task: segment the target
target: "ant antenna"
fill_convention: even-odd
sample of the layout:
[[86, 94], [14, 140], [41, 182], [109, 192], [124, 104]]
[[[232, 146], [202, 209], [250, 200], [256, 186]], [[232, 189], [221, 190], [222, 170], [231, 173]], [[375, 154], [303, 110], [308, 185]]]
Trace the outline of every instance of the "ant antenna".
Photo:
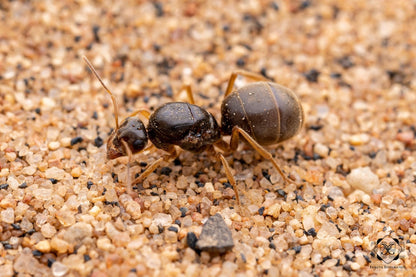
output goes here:
[[90, 69], [94, 74], [106, 91], [108, 92], [112, 99], [114, 107], [115, 119], [116, 126], [116, 130], [120, 129], [119, 128], [118, 113], [118, 105], [117, 101], [115, 97], [112, 93], [103, 82], [102, 80], [96, 71], [93, 66], [87, 58], [86, 56], [83, 56], [84, 61], [85, 61]]

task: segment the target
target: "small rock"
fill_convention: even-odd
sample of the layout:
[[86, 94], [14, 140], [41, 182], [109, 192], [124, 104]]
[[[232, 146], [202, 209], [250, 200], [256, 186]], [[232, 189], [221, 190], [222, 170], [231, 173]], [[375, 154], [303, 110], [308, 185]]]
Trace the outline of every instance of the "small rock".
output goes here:
[[53, 142], [49, 142], [48, 145], [49, 150], [53, 150], [51, 151], [57, 150], [60, 146], [60, 142], [56, 141], [51, 141]]
[[39, 188], [33, 191], [33, 193], [34, 197], [39, 200], [44, 201], [48, 201], [52, 198], [53, 190], [51, 189], [41, 188]]
[[369, 137], [367, 134], [354, 134], [356, 135], [352, 135], [349, 140], [349, 143], [354, 146], [357, 146], [365, 144], [369, 141], [370, 138]]
[[55, 250], [58, 254], [62, 254], [67, 252], [68, 251], [70, 247], [68, 243], [67, 242], [63, 240], [56, 237], [56, 236], [54, 237], [53, 237], [50, 243], [50, 245], [51, 249]]
[[339, 237], [339, 232], [335, 224], [328, 222], [324, 222], [317, 234], [317, 238], [319, 239], [323, 239], [331, 237]]
[[265, 215], [269, 215], [275, 218], [278, 218], [279, 214], [280, 216], [281, 205], [278, 203], [276, 203], [265, 209], [264, 213]]
[[128, 201], [126, 205], [126, 212], [134, 219], [139, 219], [141, 216], [141, 209], [140, 204], [134, 201]]
[[22, 173], [29, 176], [33, 175], [36, 171], [36, 167], [34, 166], [26, 166], [28, 167], [24, 167], [22, 170]]
[[204, 225], [199, 239], [196, 244], [196, 247], [202, 251], [206, 251], [215, 254], [215, 253], [219, 254], [224, 253], [232, 248], [233, 248], [234, 244], [231, 232], [225, 222], [221, 215], [217, 213], [216, 215], [210, 217]]
[[71, 173], [72, 177], [76, 178], [80, 177], [82, 173], [82, 169], [78, 166], [76, 167], [74, 167], [71, 171]]
[[379, 179], [377, 175], [373, 173], [369, 167], [361, 167], [359, 168], [353, 169], [349, 175], [347, 175], [347, 182], [355, 189], [359, 189], [369, 194], [372, 194], [372, 191], [378, 187], [380, 182], [379, 183]]
[[411, 144], [414, 139], [414, 133], [411, 131], [404, 131], [406, 132], [401, 132], [396, 135], [396, 139], [402, 142], [407, 145], [411, 145]]
[[64, 240], [71, 244], [80, 244], [85, 239], [83, 238], [91, 237], [93, 229], [91, 225], [83, 222], [78, 222], [73, 225], [67, 229], [63, 236]]
[[329, 153], [329, 148], [325, 145], [320, 143], [316, 143], [314, 146], [314, 152], [318, 154], [319, 156], [323, 157], [327, 157]]
[[11, 224], [15, 222], [14, 221], [15, 217], [13, 208], [8, 208], [0, 212], [1, 217], [1, 221], [5, 223]]
[[170, 214], [157, 213], [153, 218], [153, 223], [157, 226], [167, 227], [171, 225], [172, 223], [172, 218]]
[[47, 253], [50, 252], [51, 248], [50, 244], [48, 240], [43, 240], [41, 241], [40, 241], [35, 245], [35, 249], [43, 253]]
[[51, 178], [59, 180], [61, 180], [65, 178], [66, 172], [62, 169], [60, 169], [56, 167], [51, 167], [45, 171], [45, 177], [49, 179]]
[[50, 110], [55, 107], [56, 103], [55, 103], [54, 99], [47, 97], [43, 97], [41, 100], [42, 108], [46, 110]]
[[26, 248], [21, 252], [23, 253], [19, 254], [14, 262], [14, 271], [19, 273], [19, 277], [21, 275], [23, 276], [25, 273], [31, 276], [48, 276], [49, 271], [47, 267], [39, 262], [35, 257], [33, 257], [31, 250], [27, 248]]
[[68, 267], [65, 265], [57, 261], [53, 263], [51, 268], [53, 276], [56, 277], [60, 277], [65, 275], [68, 271]]
[[41, 230], [42, 235], [46, 238], [51, 238], [55, 235], [57, 231], [55, 227], [49, 223], [45, 223], [47, 224], [42, 225]]

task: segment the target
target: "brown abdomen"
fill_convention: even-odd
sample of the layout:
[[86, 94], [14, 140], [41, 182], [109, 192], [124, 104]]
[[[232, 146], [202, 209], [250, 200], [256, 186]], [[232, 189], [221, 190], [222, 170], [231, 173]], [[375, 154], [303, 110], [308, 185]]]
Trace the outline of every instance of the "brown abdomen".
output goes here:
[[302, 108], [298, 99], [292, 91], [275, 83], [269, 82], [256, 82], [243, 87], [233, 92], [224, 99], [221, 109], [222, 117], [221, 122], [222, 130], [225, 135], [230, 135], [234, 126], [239, 126], [247, 132], [258, 142], [262, 145], [266, 145], [275, 144], [290, 138], [296, 134], [302, 126], [304, 117]]

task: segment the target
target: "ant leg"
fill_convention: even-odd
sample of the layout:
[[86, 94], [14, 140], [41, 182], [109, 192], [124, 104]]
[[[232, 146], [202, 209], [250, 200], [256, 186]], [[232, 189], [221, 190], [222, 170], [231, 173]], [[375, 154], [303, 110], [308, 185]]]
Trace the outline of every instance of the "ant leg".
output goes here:
[[237, 148], [239, 135], [240, 133], [246, 140], [264, 159], [268, 160], [272, 163], [274, 167], [279, 173], [283, 179], [283, 180], [286, 184], [290, 182], [288, 178], [286, 177], [273, 157], [266, 149], [257, 142], [244, 130], [237, 126], [234, 126], [231, 137], [230, 146], [231, 149], [234, 150]]
[[227, 154], [231, 153], [231, 151], [230, 147], [227, 142], [226, 142], [222, 139], [221, 139], [213, 144], [225, 153]]
[[148, 176], [156, 169], [157, 169], [162, 161], [165, 161], [176, 158], [179, 155], [173, 145], [167, 150], [166, 151], [170, 154], [160, 158], [149, 165], [143, 173], [133, 181], [132, 185], [139, 183], [145, 180], [147, 176]]
[[237, 70], [233, 72], [232, 73], [229, 79], [229, 80], [224, 97], [225, 97], [231, 93], [234, 86], [235, 81], [238, 76], [239, 75], [259, 81], [264, 81], [268, 80], [267, 78], [262, 75], [255, 73], [243, 70]]
[[133, 197], [135, 193], [134, 192], [132, 188], [131, 178], [130, 173], [130, 166], [132, 159], [132, 153], [127, 143], [123, 140], [121, 140], [128, 154], [128, 158], [127, 171], [127, 193], [131, 196]]
[[181, 90], [185, 89], [187, 94], [188, 100], [190, 104], [195, 104], [195, 103], [192, 90], [191, 86], [188, 84], [184, 84], [181, 89]]
[[151, 112], [149, 110], [145, 109], [139, 109], [135, 111], [128, 115], [126, 118], [129, 117], [133, 117], [138, 114], [140, 114], [146, 118], [147, 119], [149, 119]]
[[234, 177], [232, 173], [231, 174], [231, 169], [228, 163], [224, 157], [222, 153], [217, 152], [216, 154], [217, 160], [218, 158], [221, 162], [224, 168], [227, 178], [232, 186], [234, 190], [236, 197], [236, 199], [239, 206], [240, 204], [240, 200], [237, 185]]

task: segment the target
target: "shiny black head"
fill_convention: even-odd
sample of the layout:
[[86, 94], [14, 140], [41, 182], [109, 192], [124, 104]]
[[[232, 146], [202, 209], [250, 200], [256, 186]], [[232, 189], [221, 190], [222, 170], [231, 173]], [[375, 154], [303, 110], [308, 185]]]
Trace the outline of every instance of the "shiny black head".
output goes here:
[[121, 141], [125, 141], [133, 155], [141, 151], [146, 147], [148, 140], [146, 129], [143, 123], [139, 118], [135, 117], [128, 117], [123, 121], [118, 130], [116, 130], [112, 133], [108, 139], [107, 144], [107, 159], [114, 159], [123, 156], [128, 155], [128, 151], [125, 149], [125, 145]]

